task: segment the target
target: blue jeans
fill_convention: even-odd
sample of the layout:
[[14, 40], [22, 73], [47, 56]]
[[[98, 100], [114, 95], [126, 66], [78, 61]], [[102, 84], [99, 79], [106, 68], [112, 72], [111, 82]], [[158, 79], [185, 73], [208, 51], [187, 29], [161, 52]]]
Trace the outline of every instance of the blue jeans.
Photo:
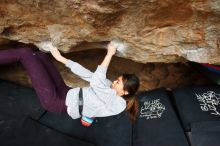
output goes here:
[[65, 103], [66, 95], [70, 87], [67, 86], [59, 72], [49, 58], [46, 53], [40, 51], [36, 51], [36, 52], [29, 48], [20, 48], [16, 49], [0, 50], [0, 64], [8, 64], [13, 63], [20, 62], [23, 66], [30, 78], [32, 83], [32, 87], [33, 87], [44, 109], [48, 111], [58, 113], [67, 112], [66, 106]]

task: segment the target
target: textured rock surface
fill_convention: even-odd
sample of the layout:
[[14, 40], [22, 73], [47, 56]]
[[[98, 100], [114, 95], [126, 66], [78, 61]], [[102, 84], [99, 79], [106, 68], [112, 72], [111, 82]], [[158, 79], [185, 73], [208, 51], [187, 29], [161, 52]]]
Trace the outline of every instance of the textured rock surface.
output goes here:
[[125, 52], [121, 52], [116, 55], [118, 56], [144, 63], [149, 62], [177, 62], [187, 60], [220, 64], [220, 1], [218, 0], [128, 0], [0, 0], [0, 38], [17, 41], [25, 43], [31, 43], [36, 44], [45, 40], [52, 40], [54, 44], [58, 46], [63, 52], [77, 51], [85, 49], [103, 48], [105, 41], [109, 41], [115, 38], [125, 41], [130, 46]]
[[[112, 61], [109, 67], [107, 76], [112, 82], [115, 78], [123, 73], [134, 73], [139, 76], [141, 81], [141, 85], [140, 90], [149, 90], [162, 87], [169, 88], [173, 89], [174, 88], [197, 84], [211, 84], [206, 78], [195, 71], [186, 63], [174, 63], [170, 64], [160, 63], [149, 63], [145, 64], [137, 63], [133, 61], [117, 57], [113, 57]], [[89, 51], [76, 52], [70, 53], [65, 55], [66, 57], [78, 62], [84, 66], [94, 72], [98, 64], [100, 64], [104, 57], [106, 51], [98, 50], [91, 50]], [[12, 64], [8, 65], [0, 66], [0, 78], [13, 81], [27, 86], [31, 86], [31, 82], [29, 78], [20, 63], [17, 63], [12, 65]], [[69, 69], [67, 69], [64, 65], [57, 62], [50, 56], [53, 61], [56, 65], [58, 69], [65, 81], [68, 86], [75, 87], [79, 87], [77, 86], [83, 87], [88, 85], [88, 83], [84, 81], [77, 76], [71, 73]]]

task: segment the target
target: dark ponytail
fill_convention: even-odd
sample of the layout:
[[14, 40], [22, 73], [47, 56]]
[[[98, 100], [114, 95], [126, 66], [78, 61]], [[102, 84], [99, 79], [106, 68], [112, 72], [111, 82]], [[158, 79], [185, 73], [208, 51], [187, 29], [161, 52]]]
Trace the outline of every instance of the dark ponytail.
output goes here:
[[124, 85], [124, 91], [125, 89], [128, 93], [128, 95], [124, 95], [123, 98], [127, 101], [127, 105], [126, 110], [129, 114], [129, 117], [132, 122], [134, 122], [136, 119], [138, 112], [138, 103], [137, 96], [135, 95], [138, 89], [140, 84], [139, 82], [140, 82], [138, 78], [135, 74], [123, 74], [122, 77]]

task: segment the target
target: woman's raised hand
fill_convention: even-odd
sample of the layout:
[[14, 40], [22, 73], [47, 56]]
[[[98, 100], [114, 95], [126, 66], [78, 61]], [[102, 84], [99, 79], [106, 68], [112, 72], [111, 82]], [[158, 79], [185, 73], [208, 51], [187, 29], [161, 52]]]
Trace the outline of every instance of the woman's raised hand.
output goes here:
[[108, 68], [108, 67], [110, 63], [111, 59], [116, 52], [116, 47], [111, 43], [110, 42], [107, 46], [107, 54], [101, 64], [101, 66]]
[[107, 46], [107, 53], [108, 55], [112, 55], [112, 56], [116, 53], [116, 49], [118, 49], [111, 43], [110, 42]]
[[51, 53], [55, 58], [61, 56], [61, 54], [57, 47], [56, 47], [52, 45], [53, 46], [49, 46], [50, 49], [49, 50]]
[[50, 43], [46, 45], [48, 46], [46, 47], [48, 47], [50, 52], [54, 58], [58, 61], [64, 63], [62, 64], [66, 64], [68, 60], [67, 58], [63, 57], [57, 47], [56, 47], [52, 45], [54, 44]]

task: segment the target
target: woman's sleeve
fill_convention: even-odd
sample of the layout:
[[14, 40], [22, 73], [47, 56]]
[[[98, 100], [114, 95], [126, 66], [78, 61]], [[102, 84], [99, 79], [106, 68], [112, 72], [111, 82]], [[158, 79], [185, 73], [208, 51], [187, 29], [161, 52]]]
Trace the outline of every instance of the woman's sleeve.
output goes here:
[[93, 91], [94, 91], [96, 95], [99, 99], [101, 101], [105, 103], [109, 103], [112, 99], [110, 97], [113, 93], [114, 95], [114, 90], [109, 86], [112, 84], [109, 84], [109, 80], [107, 79], [106, 78], [106, 74], [107, 68], [102, 66], [98, 66], [95, 72], [94, 73], [92, 78], [90, 82], [90, 86]]
[[84, 80], [88, 81], [89, 82], [90, 82], [93, 75], [93, 74], [94, 73], [89, 70], [85, 68], [81, 65], [78, 63], [71, 60], [67, 60], [69, 61], [64, 65], [69, 68], [70, 68], [70, 69], [73, 73], [77, 75]]
[[99, 64], [96, 70], [93, 74], [92, 81], [91, 79], [90, 86], [92, 87], [97, 89], [97, 88], [101, 89], [101, 90], [106, 88], [110, 88], [111, 82], [110, 80], [106, 79], [106, 77], [107, 67], [104, 67], [100, 65]]

